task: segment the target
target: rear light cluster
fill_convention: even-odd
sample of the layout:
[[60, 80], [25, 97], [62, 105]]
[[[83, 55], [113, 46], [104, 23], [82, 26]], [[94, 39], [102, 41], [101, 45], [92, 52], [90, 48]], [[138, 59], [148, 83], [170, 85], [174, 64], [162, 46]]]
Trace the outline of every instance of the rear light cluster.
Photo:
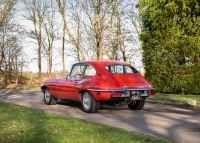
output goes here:
[[155, 95], [156, 94], [156, 90], [150, 90], [149, 93], [149, 95]]
[[141, 92], [137, 91], [131, 91], [131, 94], [130, 91], [126, 92], [115, 91], [111, 92], [111, 96], [114, 97], [129, 97], [135, 95], [139, 95], [143, 96], [154, 95], [156, 94], [156, 90], [152, 90], [148, 91], [139, 91]]

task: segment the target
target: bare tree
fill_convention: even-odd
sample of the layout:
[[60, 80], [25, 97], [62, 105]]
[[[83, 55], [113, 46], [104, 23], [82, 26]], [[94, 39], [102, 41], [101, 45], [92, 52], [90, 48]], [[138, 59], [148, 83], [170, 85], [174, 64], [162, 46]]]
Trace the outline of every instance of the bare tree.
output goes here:
[[124, 38], [126, 38], [126, 34], [123, 30], [122, 28], [124, 25], [122, 24], [125, 24], [121, 22], [122, 17], [122, 13], [124, 13], [119, 11], [119, 7], [117, 4], [114, 9], [114, 12], [116, 16], [116, 32], [119, 50], [120, 50], [122, 54], [122, 58], [125, 63], [127, 60], [126, 54], [125, 43], [127, 39]]
[[[8, 48], [9, 52], [8, 59], [9, 63], [8, 61], [8, 69], [9, 81], [10, 83], [14, 82], [11, 80], [15, 79], [15, 85], [17, 86], [19, 82], [19, 78], [20, 68], [21, 70], [23, 65], [20, 63], [24, 62], [23, 57], [23, 53], [22, 51], [23, 47], [21, 45], [21, 37], [17, 36], [18, 35], [13, 35], [11, 38], [10, 36]], [[19, 26], [16, 28], [20, 28]], [[15, 33], [17, 31], [16, 29]]]
[[14, 78], [16, 86], [18, 84], [18, 80], [19, 70], [20, 64], [23, 59], [23, 54], [22, 49], [23, 47], [21, 42], [24, 34], [24, 29], [18, 24], [15, 13], [16, 13], [16, 10], [14, 10], [14, 6], [17, 2], [14, 0], [0, 1], [0, 14], [2, 19], [0, 21], [0, 68], [0, 72], [2, 76], [3, 74], [3, 86], [5, 86], [9, 83], [12, 83]]
[[42, 27], [44, 23], [45, 14], [47, 13], [47, 10], [49, 6], [49, 4], [48, 0], [23, 0], [23, 2], [26, 8], [27, 14], [29, 16], [24, 16], [28, 18], [27, 19], [32, 21], [34, 26], [34, 30], [32, 31], [31, 32], [32, 35], [31, 36], [37, 40], [37, 58], [39, 74], [39, 78], [41, 81], [42, 71], [42, 57], [41, 53], [42, 49], [42, 45], [43, 39], [42, 35], [43, 29]]
[[[85, 60], [85, 55], [83, 51], [83, 49], [81, 45], [81, 15], [80, 10], [78, 6], [78, 1], [76, 0], [74, 1], [56, 0], [59, 8], [59, 10], [64, 22], [64, 28], [72, 45], [74, 45], [76, 49], [77, 57], [78, 61]], [[67, 11], [66, 13], [67, 3], [70, 10], [71, 8], [71, 11]], [[69, 26], [69, 22], [70, 20], [70, 24]], [[67, 14], [68, 12], [68, 16]]]
[[51, 0], [51, 4], [49, 8], [48, 8], [46, 13], [44, 19], [42, 26], [43, 30], [43, 39], [42, 43], [44, 50], [44, 55], [47, 56], [47, 62], [48, 68], [47, 66], [48, 72], [51, 78], [52, 71], [53, 57], [53, 51], [54, 43], [56, 39], [58, 30], [59, 30], [60, 26], [58, 26], [57, 17], [55, 9], [55, 5]]
[[[75, 57], [79, 61], [91, 59], [95, 59], [100, 60], [104, 59], [119, 60], [127, 62], [134, 62], [136, 57], [141, 54], [140, 45], [138, 34], [140, 30], [139, 24], [135, 20], [137, 16], [137, 12], [135, 10], [136, 3], [132, 0], [130, 2], [127, 0], [81, 0], [56, 0], [56, 5], [53, 4], [53, 6], [57, 6], [59, 12], [62, 18], [62, 22], [63, 26], [61, 40], [62, 38], [62, 64], [63, 72], [65, 72], [65, 54], [66, 50], [70, 50], [70, 56]], [[53, 50], [52, 50], [54, 43], [56, 30], [55, 23], [53, 24], [54, 19], [51, 15], [49, 11], [50, 5], [53, 0], [46, 0], [42, 1], [38, 0], [22, 0], [25, 1], [26, 6], [29, 11], [29, 20], [33, 21], [34, 28], [31, 34], [33, 38], [37, 39], [38, 49], [38, 62], [39, 76], [41, 73], [41, 63], [43, 57], [47, 58], [48, 64], [48, 72], [51, 73], [53, 56]], [[65, 46], [65, 41], [69, 41], [72, 46], [72, 49]], [[41, 55], [43, 49], [44, 55]]]
[[5, 62], [5, 52], [4, 54], [5, 42], [6, 32], [5, 28], [8, 23], [10, 15], [11, 15], [11, 12], [16, 2], [16, 0], [1, 0], [0, 3], [0, 37], [1, 35], [0, 45], [1, 49], [0, 50], [1, 50], [0, 59], [0, 72], [4, 73], [3, 72], [2, 67], [3, 65], [4, 60]]
[[84, 26], [85, 24], [85, 29], [89, 29], [87, 31], [87, 35], [91, 45], [89, 45], [95, 49], [92, 50], [96, 51], [96, 55], [98, 60], [102, 60], [103, 58], [103, 52], [106, 47], [106, 46], [105, 42], [104, 44], [105, 32], [108, 28], [110, 20], [110, 14], [112, 14], [112, 5], [114, 1], [112, 0], [106, 1], [108, 0], [97, 0], [99, 1], [93, 0], [80, 0], [80, 2], [85, 13], [86, 18], [85, 19]]
[[108, 59], [113, 60], [119, 60], [119, 34], [120, 34], [119, 30], [120, 26], [119, 23], [120, 23], [118, 7], [120, 5], [120, 1], [115, 1], [112, 5], [112, 14], [110, 15], [111, 17], [109, 24], [109, 28], [106, 33], [106, 40], [108, 41], [108, 45], [105, 50], [106, 51], [105, 54], [107, 55]]
[[62, 75], [64, 76], [66, 72], [65, 65], [65, 38], [66, 32], [64, 27], [64, 23], [63, 25], [62, 34]]
[[3, 80], [3, 86], [5, 86], [9, 83], [13, 83], [13, 80], [15, 80], [15, 84], [17, 85], [18, 84], [19, 72], [20, 64], [23, 60], [23, 55], [22, 48], [23, 50], [22, 42], [22, 38], [24, 31], [24, 30], [20, 25], [16, 24], [17, 22], [12, 19], [7, 19], [8, 21], [4, 23], [4, 25], [0, 31], [1, 38], [0, 43], [1, 43], [0, 50], [1, 51], [0, 58], [1, 59], [0, 64], [1, 73], [3, 73], [4, 82]]
[[[127, 28], [126, 32], [128, 36], [129, 41], [132, 43], [131, 48], [134, 52], [128, 52], [130, 53], [128, 59], [129, 57], [129, 62], [131, 62], [136, 68], [142, 72], [144, 72], [144, 70], [142, 60], [142, 46], [139, 38], [141, 31], [141, 23], [139, 15], [139, 6], [138, 1], [130, 0], [125, 0], [125, 5], [126, 9], [125, 14], [125, 18], [128, 19], [127, 22]], [[131, 57], [133, 58], [130, 58]]]
[[13, 8], [16, 3], [17, 0], [1, 0], [0, 3], [0, 27], [2, 27], [9, 16]]
[[109, 30], [105, 32], [107, 33], [106, 39], [110, 41], [110, 43], [108, 47], [106, 47], [106, 54], [109, 59], [114, 60], [119, 60], [132, 63], [133, 65], [138, 64], [138, 61], [141, 62], [141, 56], [142, 52], [141, 51], [141, 47], [139, 39], [140, 29], [139, 16], [137, 6], [137, 2], [136, 2], [132, 0], [131, 1], [125, 0], [118, 0], [113, 3], [113, 9], [109, 26]]

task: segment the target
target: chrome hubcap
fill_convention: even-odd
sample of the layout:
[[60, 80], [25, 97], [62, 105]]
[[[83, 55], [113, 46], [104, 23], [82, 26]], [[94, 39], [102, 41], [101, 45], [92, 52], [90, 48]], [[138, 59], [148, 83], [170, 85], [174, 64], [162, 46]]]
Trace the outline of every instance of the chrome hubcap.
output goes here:
[[83, 106], [87, 109], [89, 109], [91, 105], [91, 96], [87, 93], [89, 92], [85, 92], [83, 96]]

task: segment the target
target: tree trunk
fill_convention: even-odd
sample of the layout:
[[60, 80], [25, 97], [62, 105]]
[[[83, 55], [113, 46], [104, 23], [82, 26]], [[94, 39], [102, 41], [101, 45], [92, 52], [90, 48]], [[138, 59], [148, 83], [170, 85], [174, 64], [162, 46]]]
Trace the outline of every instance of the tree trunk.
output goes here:
[[103, 50], [102, 45], [103, 47], [102, 42], [102, 38], [98, 38], [99, 41], [97, 43], [97, 60], [102, 60], [103, 58]]
[[62, 44], [62, 73], [63, 77], [64, 77], [66, 73], [65, 66], [65, 29], [63, 24], [63, 31]]
[[15, 52], [14, 56], [15, 60], [15, 84], [17, 87], [18, 83], [18, 64], [17, 51], [15, 46], [15, 51], [13, 52]]
[[39, 73], [38, 71], [39, 80], [41, 81], [42, 74], [41, 69], [42, 68], [41, 65], [41, 43], [38, 43], [38, 69]]

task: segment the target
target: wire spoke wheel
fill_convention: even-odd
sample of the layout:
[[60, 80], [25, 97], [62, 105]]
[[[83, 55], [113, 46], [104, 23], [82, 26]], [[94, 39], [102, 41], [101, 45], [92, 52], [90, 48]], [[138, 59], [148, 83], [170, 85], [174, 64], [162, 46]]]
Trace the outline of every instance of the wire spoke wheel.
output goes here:
[[48, 102], [50, 101], [50, 96], [51, 96], [49, 91], [47, 90], [45, 90], [44, 97], [47, 103]]
[[89, 109], [91, 106], [91, 96], [87, 93], [89, 92], [86, 92], [83, 97], [83, 106], [87, 109]]
[[44, 103], [48, 105], [52, 105], [56, 104], [56, 99], [51, 95], [50, 91], [46, 88], [44, 92]]
[[83, 93], [82, 96], [82, 102], [81, 100], [82, 104], [82, 105], [84, 112], [90, 113], [94, 113], [97, 112], [100, 106], [100, 103], [95, 100], [92, 94], [93, 93], [91, 93], [87, 91]]

